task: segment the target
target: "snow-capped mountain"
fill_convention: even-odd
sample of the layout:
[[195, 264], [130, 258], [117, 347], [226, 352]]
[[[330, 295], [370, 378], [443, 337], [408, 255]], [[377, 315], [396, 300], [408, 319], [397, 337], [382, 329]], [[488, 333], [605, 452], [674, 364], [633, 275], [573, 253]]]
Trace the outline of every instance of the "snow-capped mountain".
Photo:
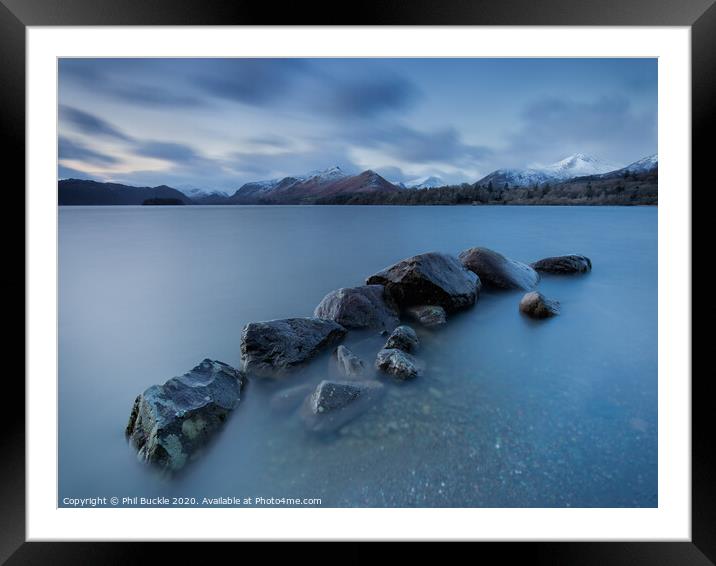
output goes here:
[[542, 167], [537, 167], [537, 169], [542, 171], [554, 178], [563, 179], [606, 173], [618, 169], [620, 165], [601, 161], [593, 157], [580, 153], [576, 153], [565, 158], [555, 163]]
[[476, 184], [485, 185], [491, 183], [495, 186], [502, 186], [506, 184], [510, 187], [525, 187], [538, 186], [543, 184], [562, 181], [572, 178], [606, 173], [618, 169], [618, 165], [602, 161], [581, 153], [576, 153], [554, 163], [542, 166], [538, 165], [523, 169], [499, 169], [479, 180]]
[[209, 196], [214, 197], [225, 197], [229, 194], [220, 190], [214, 190], [204, 189], [196, 187], [190, 186], [178, 186], [177, 188], [184, 194], [189, 197], [193, 199], [197, 198], [201, 198]]
[[285, 203], [310, 202], [324, 197], [371, 192], [397, 191], [398, 188], [373, 171], [368, 170], [356, 175], [347, 174], [337, 166], [325, 170], [313, 171], [305, 174], [287, 177], [280, 179], [247, 183], [237, 190], [228, 200], [238, 204], [257, 202]]
[[621, 171], [632, 173], [643, 173], [650, 172], [658, 168], [658, 154], [653, 154], [655, 155], [648, 156], [628, 165], [620, 170]]
[[298, 177], [299, 179], [304, 181], [308, 180], [331, 181], [337, 180], [348, 176], [338, 165], [324, 170], [315, 170]]
[[427, 176], [423, 177], [402, 183], [402, 186], [406, 188], [417, 189], [433, 188], [443, 186], [446, 184], [440, 177], [436, 176]]
[[296, 184], [308, 182], [317, 183], [324, 183], [336, 181], [348, 176], [338, 165], [324, 170], [314, 170], [303, 174], [290, 176], [268, 180], [255, 181], [246, 183], [235, 192], [233, 196], [243, 199], [250, 198], [263, 198], [278, 190], [285, 190]]

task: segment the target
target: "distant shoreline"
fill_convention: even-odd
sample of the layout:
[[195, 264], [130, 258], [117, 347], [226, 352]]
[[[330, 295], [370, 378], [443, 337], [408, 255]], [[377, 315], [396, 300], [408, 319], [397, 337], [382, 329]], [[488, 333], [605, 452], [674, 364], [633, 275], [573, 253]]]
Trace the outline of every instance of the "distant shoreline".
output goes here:
[[555, 184], [546, 183], [529, 187], [477, 183], [418, 189], [398, 188], [371, 171], [354, 177], [348, 177], [315, 186], [312, 181], [299, 183], [294, 180], [285, 180], [286, 187], [278, 186], [271, 190], [258, 189], [244, 190], [247, 184], [231, 195], [220, 193], [205, 193], [188, 195], [178, 189], [164, 185], [153, 187], [142, 187], [78, 179], [58, 180], [58, 205], [220, 205], [225, 206], [248, 205], [360, 205], [448, 206], [461, 205], [486, 206], [528, 206], [543, 205], [566, 206], [629, 206], [658, 204], [658, 171], [654, 169], [647, 172], [625, 172], [618, 175], [579, 177]]
[[[481, 204], [477, 205], [465, 204], [390, 204], [386, 203], [374, 204], [319, 204], [315, 203], [299, 204], [276, 203], [272, 204], [261, 203], [224, 205], [224, 204], [194, 204], [183, 205], [181, 208], [223, 208], [246, 207], [327, 207], [404, 207], [408, 208], [427, 207], [445, 208], [450, 207], [474, 207], [478, 208], [485, 207], [617, 207], [632, 208], [636, 207], [657, 208], [659, 203], [642, 204], [642, 203], [625, 204], [605, 203], [516, 203], [494, 204]], [[144, 204], [60, 204], [57, 208], [90, 207], [96, 208], [125, 207], [149, 208]], [[176, 205], [153, 204], [150, 208], [164, 207], [176, 209]]]

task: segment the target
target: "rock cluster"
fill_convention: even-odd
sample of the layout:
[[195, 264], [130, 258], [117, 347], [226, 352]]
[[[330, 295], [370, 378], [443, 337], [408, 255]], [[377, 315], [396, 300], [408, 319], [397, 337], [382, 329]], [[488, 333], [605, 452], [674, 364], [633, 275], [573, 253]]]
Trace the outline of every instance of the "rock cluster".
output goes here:
[[335, 362], [339, 372], [347, 379], [359, 379], [363, 377], [366, 372], [366, 365], [360, 358], [343, 345], [339, 345], [334, 353]]
[[528, 290], [534, 288], [539, 280], [539, 274], [529, 265], [507, 258], [501, 254], [487, 248], [479, 247], [473, 247], [460, 253], [458, 257], [465, 267], [478, 275], [481, 281], [487, 286], [505, 289], [519, 289]]
[[[315, 309], [313, 317], [283, 319], [249, 323], [242, 329], [240, 346], [242, 369], [238, 370], [221, 362], [207, 359], [185, 374], [149, 388], [136, 398], [125, 433], [141, 458], [171, 472], [179, 470], [199, 453], [237, 405], [247, 377], [272, 378], [283, 377], [298, 369], [330, 347], [335, 346], [331, 360], [339, 379], [324, 379], [317, 386], [305, 383], [282, 389], [270, 397], [269, 406], [273, 411], [285, 413], [298, 412], [307, 430], [314, 432], [333, 432], [357, 416], [378, 399], [385, 386], [375, 375], [388, 375], [400, 381], [408, 381], [424, 374], [426, 365], [414, 355], [421, 345], [416, 330], [400, 323], [401, 315], [409, 317], [426, 329], [446, 324], [448, 314], [470, 307], [477, 301], [483, 284], [492, 289], [520, 289], [530, 291], [521, 298], [519, 310], [532, 318], [547, 318], [559, 313], [560, 303], [532, 290], [540, 282], [538, 271], [557, 274], [584, 273], [592, 269], [590, 258], [576, 254], [545, 258], [528, 265], [508, 258], [488, 248], [474, 247], [461, 252], [458, 257], [436, 252], [425, 253], [402, 260], [367, 278], [366, 285], [338, 289], [327, 294]], [[341, 343], [349, 330], [376, 332], [388, 337], [372, 367]]]
[[339, 381], [323, 380], [305, 400], [301, 408], [301, 416], [307, 429], [313, 432], [333, 432], [360, 414], [374, 402], [383, 390], [383, 384], [375, 380], [365, 381]]
[[243, 373], [222, 362], [206, 359], [190, 371], [178, 377], [171, 378], [162, 385], [153, 385], [136, 398], [125, 432], [130, 442], [138, 452], [138, 457], [170, 472], [178, 471], [201, 450], [226, 419], [228, 415], [239, 403], [241, 390], [247, 380]]
[[549, 257], [542, 259], [531, 264], [532, 268], [539, 271], [556, 274], [565, 274], [584, 273], [592, 270], [591, 260], [583, 255], [571, 254], [570, 255]]
[[366, 280], [367, 284], [377, 284], [384, 285], [389, 294], [401, 308], [422, 305], [435, 305], [444, 308], [447, 312], [451, 312], [473, 306], [479, 296], [480, 280], [476, 275], [465, 268], [456, 257], [443, 253], [431, 252], [410, 257], [384, 269]]
[[334, 321], [348, 329], [361, 329], [365, 328], [392, 331], [400, 322], [397, 307], [382, 285], [365, 285], [357, 287], [340, 289], [332, 291], [325, 296], [314, 311], [314, 316], [323, 319]]
[[417, 306], [406, 308], [406, 314], [426, 328], [438, 327], [446, 324], [447, 320], [445, 309], [436, 305], [421, 305]]
[[534, 291], [528, 293], [523, 296], [519, 304], [519, 310], [530, 317], [539, 319], [551, 317], [559, 314], [560, 305], [558, 301], [552, 300], [547, 298], [539, 292]]
[[292, 318], [269, 321], [248, 323], [243, 329], [241, 337], [241, 352], [244, 370], [252, 376], [263, 377], [275, 377], [283, 375], [290, 370], [307, 362], [325, 348], [342, 340], [346, 333], [346, 329], [334, 321], [317, 318]]

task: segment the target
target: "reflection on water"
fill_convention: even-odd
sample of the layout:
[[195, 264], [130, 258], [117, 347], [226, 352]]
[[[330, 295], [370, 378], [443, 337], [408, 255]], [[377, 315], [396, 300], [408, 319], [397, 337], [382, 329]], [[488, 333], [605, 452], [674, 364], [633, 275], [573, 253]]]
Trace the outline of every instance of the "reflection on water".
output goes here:
[[[60, 209], [59, 497], [130, 496], [321, 498], [323, 506], [633, 507], [657, 505], [657, 209], [649, 208], [560, 207], [75, 207]], [[241, 404], [203, 455], [180, 476], [168, 481], [137, 460], [123, 437], [133, 398], [147, 387], [189, 370], [206, 356], [239, 367], [240, 329], [249, 321], [310, 315], [321, 298], [332, 289], [362, 284], [366, 276], [404, 257], [432, 250], [454, 253], [475, 245], [490, 247], [523, 262], [574, 251], [591, 257], [595, 269], [589, 275], [569, 277], [544, 276], [538, 290], [562, 303], [562, 315], [546, 321], [531, 321], [518, 313], [520, 291], [483, 292], [476, 307], [451, 317], [446, 328], [429, 331], [418, 328], [427, 374], [407, 384], [385, 380], [387, 392], [378, 403], [330, 437], [315, 437], [304, 431], [299, 417], [271, 412], [268, 399], [280, 387], [321, 381], [332, 374], [328, 353], [279, 385], [252, 380], [243, 393]], [[351, 333], [345, 344], [371, 364], [384, 338], [364, 333]]]

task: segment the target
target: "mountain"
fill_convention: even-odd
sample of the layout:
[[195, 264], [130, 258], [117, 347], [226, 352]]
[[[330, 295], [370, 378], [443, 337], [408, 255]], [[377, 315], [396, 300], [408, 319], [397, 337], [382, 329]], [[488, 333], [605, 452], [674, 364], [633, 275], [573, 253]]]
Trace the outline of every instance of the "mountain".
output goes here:
[[605, 173], [617, 169], [619, 165], [601, 161], [593, 157], [580, 153], [576, 153], [550, 165], [546, 166], [540, 169], [553, 178], [565, 180], [571, 178]]
[[658, 171], [658, 153], [639, 160], [611, 173], [607, 173], [606, 175], [615, 174], [623, 174], [627, 173], [632, 174], [646, 174], [653, 173]]
[[179, 190], [192, 200], [196, 204], [210, 205], [217, 204], [224, 204], [228, 198], [228, 194], [219, 190], [209, 190], [196, 187], [185, 187], [180, 185], [176, 188]]
[[548, 183], [560, 182], [571, 178], [605, 173], [616, 170], [618, 166], [604, 162], [581, 153], [576, 153], [550, 165], [519, 169], [499, 169], [478, 180], [477, 185], [485, 186], [491, 183], [495, 187], [502, 187], [506, 184], [510, 187], [527, 187], [538, 186]]
[[58, 180], [58, 202], [59, 206], [74, 205], [142, 205], [145, 201], [158, 199], [163, 200], [168, 199], [177, 201], [186, 204], [193, 204], [192, 200], [176, 189], [164, 185], [156, 187], [137, 187], [124, 185], [116, 183], [104, 183], [95, 181], [75, 179]]
[[432, 188], [444, 186], [447, 184], [439, 177], [437, 176], [428, 176], [409, 181], [404, 183], [404, 187], [414, 189], [419, 189]]
[[228, 204], [248, 204], [252, 203], [273, 204], [291, 204], [310, 203], [326, 197], [334, 197], [338, 195], [359, 194], [369, 192], [387, 192], [402, 190], [369, 169], [357, 175], [348, 175], [337, 166], [326, 170], [314, 171], [303, 175], [287, 177], [280, 179], [247, 183], [237, 190], [228, 200]]

